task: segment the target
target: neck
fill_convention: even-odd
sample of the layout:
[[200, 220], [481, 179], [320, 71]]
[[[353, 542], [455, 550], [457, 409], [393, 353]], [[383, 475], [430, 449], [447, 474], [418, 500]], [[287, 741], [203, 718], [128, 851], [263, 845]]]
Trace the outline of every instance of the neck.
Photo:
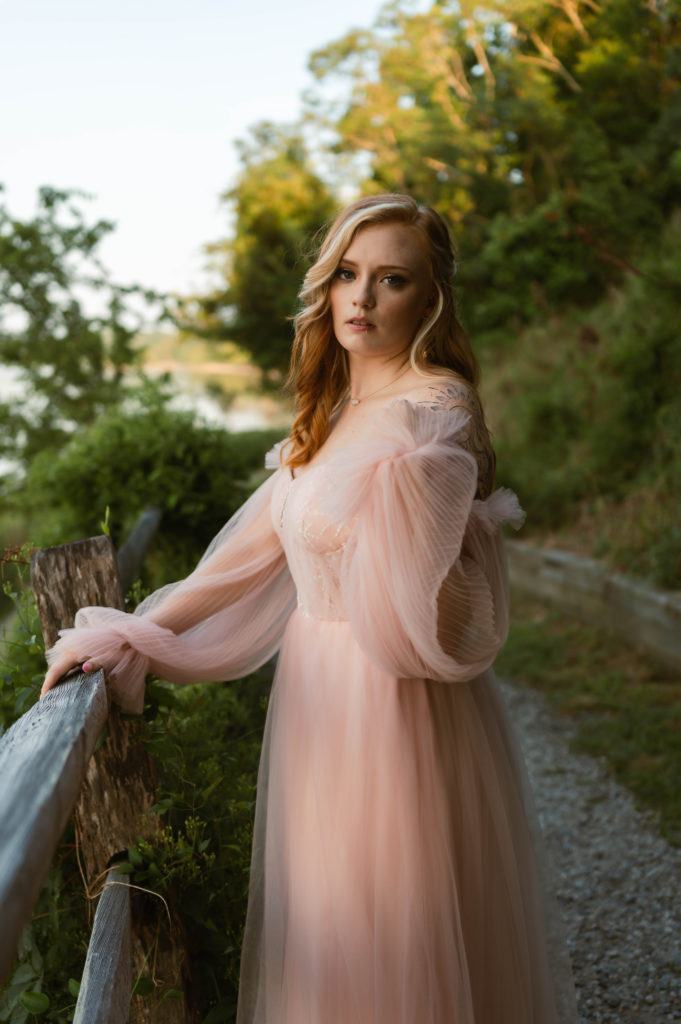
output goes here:
[[349, 359], [350, 393], [352, 397], [362, 399], [380, 390], [388, 390], [389, 386], [401, 375], [406, 373], [409, 367], [409, 358], [408, 354], [401, 353], [387, 360], [365, 359], [359, 359], [351, 354]]

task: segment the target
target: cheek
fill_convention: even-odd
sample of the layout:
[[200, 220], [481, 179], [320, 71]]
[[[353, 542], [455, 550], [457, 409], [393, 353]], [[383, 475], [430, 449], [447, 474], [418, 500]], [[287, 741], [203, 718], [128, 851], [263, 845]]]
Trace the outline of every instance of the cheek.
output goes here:
[[394, 303], [392, 310], [392, 316], [396, 322], [401, 323], [406, 331], [413, 331], [420, 322], [422, 314], [422, 303], [420, 297], [416, 299], [412, 297], [400, 297], [400, 301]]
[[329, 292], [329, 300], [330, 310], [332, 318], [335, 318], [340, 311], [341, 303], [340, 297], [338, 291], [338, 289], [332, 286]]

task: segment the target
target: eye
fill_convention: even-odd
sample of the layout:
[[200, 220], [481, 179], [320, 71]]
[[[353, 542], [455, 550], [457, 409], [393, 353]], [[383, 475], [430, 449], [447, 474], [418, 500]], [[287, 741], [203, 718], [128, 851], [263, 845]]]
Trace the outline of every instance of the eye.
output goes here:
[[349, 281], [354, 279], [354, 275], [353, 271], [348, 268], [343, 267], [339, 267], [336, 271], [334, 277], [339, 280], [344, 281]]
[[389, 274], [384, 277], [383, 280], [390, 288], [398, 288], [402, 286], [407, 282], [403, 276], [396, 274]]

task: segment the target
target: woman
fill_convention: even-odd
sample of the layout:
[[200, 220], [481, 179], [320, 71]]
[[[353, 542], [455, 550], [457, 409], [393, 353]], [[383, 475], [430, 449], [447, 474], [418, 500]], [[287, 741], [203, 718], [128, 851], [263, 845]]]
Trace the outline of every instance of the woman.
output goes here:
[[453, 255], [446, 227], [437, 214], [403, 195], [364, 197], [343, 211], [332, 226], [302, 288], [292, 365], [298, 410], [291, 434], [271, 462], [276, 471], [217, 537], [193, 574], [147, 599], [133, 617], [110, 609], [84, 609], [51, 652], [45, 691], [75, 662], [104, 667], [114, 695], [126, 710], [141, 711], [146, 671], [178, 683], [243, 676], [281, 649], [268, 714], [259, 780], [249, 906], [243, 953], [238, 1021], [247, 1024], [545, 1024], [557, 1021], [545, 933], [516, 757], [490, 667], [504, 640], [509, 619], [499, 524], [519, 525], [523, 514], [510, 491], [493, 491], [494, 458], [476, 391], [478, 366], [455, 313], [452, 291]]

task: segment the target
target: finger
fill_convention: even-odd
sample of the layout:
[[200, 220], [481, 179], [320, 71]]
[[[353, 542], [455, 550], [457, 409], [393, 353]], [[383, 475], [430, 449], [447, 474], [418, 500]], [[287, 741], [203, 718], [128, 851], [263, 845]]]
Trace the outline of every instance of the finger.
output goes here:
[[61, 678], [71, 670], [80, 668], [75, 655], [67, 652], [49, 667], [46, 673], [40, 694], [41, 699], [51, 688], [53, 688]]

